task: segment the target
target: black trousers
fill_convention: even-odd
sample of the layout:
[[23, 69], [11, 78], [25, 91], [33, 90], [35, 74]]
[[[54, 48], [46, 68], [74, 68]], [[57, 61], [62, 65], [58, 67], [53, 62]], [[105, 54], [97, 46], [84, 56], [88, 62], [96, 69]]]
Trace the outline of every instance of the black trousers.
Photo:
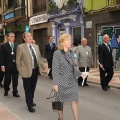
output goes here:
[[[82, 84], [83, 78], [80, 76], [78, 79], [78, 84]], [[85, 67], [79, 67], [79, 69], [81, 72], [85, 72]], [[84, 84], [88, 83], [87, 82], [88, 75], [85, 79]], [[91, 68], [87, 67], [86, 72], [89, 72], [89, 69]]]
[[5, 92], [8, 92], [10, 89], [11, 79], [12, 81], [13, 94], [19, 93], [18, 92], [17, 88], [18, 84], [18, 73], [15, 63], [14, 63], [13, 67], [8, 69], [9, 68], [5, 68], [5, 75], [4, 84], [4, 88]]
[[34, 94], [37, 82], [38, 76], [38, 68], [34, 69], [33, 68], [32, 75], [30, 78], [22, 78], [23, 80], [23, 86], [24, 88], [26, 101], [28, 108], [32, 107], [33, 103]]
[[113, 76], [114, 72], [113, 71], [113, 67], [105, 68], [105, 72], [100, 66], [99, 68], [100, 74], [101, 86], [103, 89], [107, 87]]
[[2, 83], [4, 76], [4, 71], [3, 73], [0, 69], [0, 83]]
[[48, 63], [48, 67], [50, 70], [48, 76], [51, 76], [52, 78], [52, 59], [47, 59]]

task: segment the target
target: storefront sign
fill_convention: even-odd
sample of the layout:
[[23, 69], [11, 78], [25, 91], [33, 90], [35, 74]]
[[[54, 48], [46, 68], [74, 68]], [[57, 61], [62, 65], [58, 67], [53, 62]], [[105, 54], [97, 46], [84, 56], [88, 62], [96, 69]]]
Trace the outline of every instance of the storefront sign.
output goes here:
[[33, 25], [43, 23], [48, 21], [48, 15], [47, 14], [43, 14], [41, 15], [35, 16], [30, 18], [30, 25]]
[[10, 14], [5, 15], [5, 20], [9, 19], [14, 17], [14, 13], [10, 13]]
[[86, 28], [92, 28], [92, 21], [86, 21]]

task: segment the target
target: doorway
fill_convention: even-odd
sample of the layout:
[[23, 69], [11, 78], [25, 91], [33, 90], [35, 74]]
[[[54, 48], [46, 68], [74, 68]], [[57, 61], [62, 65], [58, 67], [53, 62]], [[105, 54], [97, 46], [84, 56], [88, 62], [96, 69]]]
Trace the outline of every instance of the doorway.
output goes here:
[[38, 29], [33, 31], [33, 35], [37, 45], [38, 45], [41, 53], [42, 58], [44, 55], [45, 44], [47, 43], [47, 28], [42, 28], [44, 29]]
[[73, 37], [73, 43], [75, 43], [77, 45], [81, 44], [81, 27], [73, 27], [72, 33]]

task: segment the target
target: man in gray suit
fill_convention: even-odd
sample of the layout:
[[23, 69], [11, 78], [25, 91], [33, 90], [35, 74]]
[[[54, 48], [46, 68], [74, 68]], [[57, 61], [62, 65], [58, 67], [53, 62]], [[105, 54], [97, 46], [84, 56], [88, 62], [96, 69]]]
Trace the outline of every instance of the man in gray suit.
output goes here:
[[[79, 67], [79, 69], [81, 72], [85, 72], [85, 68], [86, 68], [86, 72], [89, 72], [90, 67], [93, 67], [93, 58], [91, 49], [88, 45], [87, 47], [87, 39], [85, 38], [84, 37], [81, 41], [81, 45], [76, 48], [76, 56], [77, 54], [76, 62]], [[78, 77], [78, 83], [80, 87], [82, 84], [82, 82], [83, 80], [81, 76], [79, 79]], [[87, 83], [87, 76], [84, 83], [84, 86], [89, 86]]]

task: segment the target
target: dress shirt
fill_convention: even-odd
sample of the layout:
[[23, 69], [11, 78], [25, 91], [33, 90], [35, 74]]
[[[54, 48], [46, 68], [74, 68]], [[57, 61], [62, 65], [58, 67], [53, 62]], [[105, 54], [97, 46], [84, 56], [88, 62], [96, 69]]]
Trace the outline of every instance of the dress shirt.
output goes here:
[[104, 42], [104, 43], [108, 49], [110, 53], [110, 49], [109, 44], [108, 44]]
[[51, 42], [49, 42], [51, 49], [53, 48], [53, 43]]

